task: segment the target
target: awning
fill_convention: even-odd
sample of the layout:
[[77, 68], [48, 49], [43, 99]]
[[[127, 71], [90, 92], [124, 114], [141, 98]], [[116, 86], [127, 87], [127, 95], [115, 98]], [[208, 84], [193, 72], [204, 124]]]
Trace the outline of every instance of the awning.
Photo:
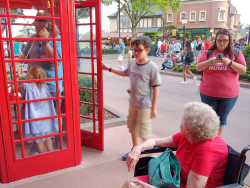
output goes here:
[[[108, 39], [108, 37], [113, 38], [117, 38], [118, 40], [119, 36], [119, 33], [104, 33], [106, 34], [102, 34], [102, 39]], [[128, 38], [126, 37], [132, 38], [132, 32], [121, 32], [120, 34], [120, 38]], [[137, 37], [141, 36], [144, 34], [142, 33], [137, 33]]]

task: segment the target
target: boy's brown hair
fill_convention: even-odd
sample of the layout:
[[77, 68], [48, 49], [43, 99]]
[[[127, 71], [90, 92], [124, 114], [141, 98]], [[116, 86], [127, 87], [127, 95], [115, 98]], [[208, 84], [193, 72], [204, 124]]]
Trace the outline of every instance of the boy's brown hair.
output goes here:
[[139, 37], [138, 37], [132, 41], [132, 46], [136, 45], [138, 47], [139, 44], [143, 45], [145, 49], [146, 48], [150, 48], [151, 46], [151, 41], [150, 37], [146, 36], [141, 36]]

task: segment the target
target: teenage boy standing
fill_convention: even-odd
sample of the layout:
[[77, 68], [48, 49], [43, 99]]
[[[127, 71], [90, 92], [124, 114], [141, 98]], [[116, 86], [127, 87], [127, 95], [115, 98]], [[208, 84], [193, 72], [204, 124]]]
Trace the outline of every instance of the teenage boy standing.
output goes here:
[[[133, 48], [132, 50], [135, 58], [131, 60], [128, 64], [127, 68], [123, 70], [119, 70], [108, 66], [102, 63], [103, 70], [107, 70], [123, 77], [130, 76], [130, 97], [129, 101], [130, 105], [129, 107], [128, 126], [132, 138], [133, 146], [134, 147], [139, 145], [139, 137], [141, 137], [143, 141], [150, 139], [152, 127], [151, 122], [152, 118], [156, 117], [157, 111], [157, 106], [159, 91], [159, 87], [161, 84], [161, 80], [157, 65], [148, 59], [147, 56], [150, 51], [151, 41], [149, 37], [145, 36], [141, 36], [133, 40], [132, 44]], [[128, 153], [123, 155], [121, 159], [126, 160]]]

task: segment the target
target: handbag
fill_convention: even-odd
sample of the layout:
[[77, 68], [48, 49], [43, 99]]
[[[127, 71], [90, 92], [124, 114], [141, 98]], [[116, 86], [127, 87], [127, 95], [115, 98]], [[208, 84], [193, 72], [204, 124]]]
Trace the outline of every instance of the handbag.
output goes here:
[[152, 185], [156, 187], [165, 188], [180, 188], [180, 174], [181, 168], [180, 164], [178, 160], [174, 154], [171, 149], [167, 148], [162, 155], [157, 158], [154, 158], [149, 161], [148, 168], [148, 172], [150, 185]]

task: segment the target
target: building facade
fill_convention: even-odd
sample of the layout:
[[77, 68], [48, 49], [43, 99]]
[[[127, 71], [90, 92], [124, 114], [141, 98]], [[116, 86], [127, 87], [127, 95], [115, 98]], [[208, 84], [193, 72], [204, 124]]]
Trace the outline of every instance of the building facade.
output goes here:
[[[128, 15], [126, 15], [121, 12], [120, 17], [120, 23], [119, 22], [119, 18], [118, 11], [115, 12], [108, 16], [110, 24], [110, 32], [108, 33], [103, 34], [103, 38], [107, 38], [108, 36], [113, 38], [117, 38], [119, 30], [119, 24], [120, 24], [120, 28], [121, 38], [132, 37], [132, 23]], [[148, 15], [150, 14], [145, 14], [140, 20], [137, 26], [137, 36], [141, 36], [145, 31], [158, 31], [161, 26], [163, 26], [163, 13], [162, 11], [158, 11], [154, 16]]]
[[[226, 28], [232, 30], [232, 31], [239, 27], [240, 23], [240, 16], [236, 8], [231, 4], [231, 0], [183, 0], [182, 6], [177, 13], [173, 13], [172, 11], [168, 11], [167, 13], [163, 15], [164, 25], [173, 24], [177, 26], [179, 31], [183, 31], [183, 25], [181, 19], [185, 14], [189, 19], [188, 23], [184, 26], [186, 26], [186, 31], [191, 31], [191, 39], [195, 39], [200, 37], [202, 40], [206, 40], [210, 36], [214, 37], [217, 31], [222, 28]], [[214, 29], [213, 33], [210, 33], [210, 28]]]

